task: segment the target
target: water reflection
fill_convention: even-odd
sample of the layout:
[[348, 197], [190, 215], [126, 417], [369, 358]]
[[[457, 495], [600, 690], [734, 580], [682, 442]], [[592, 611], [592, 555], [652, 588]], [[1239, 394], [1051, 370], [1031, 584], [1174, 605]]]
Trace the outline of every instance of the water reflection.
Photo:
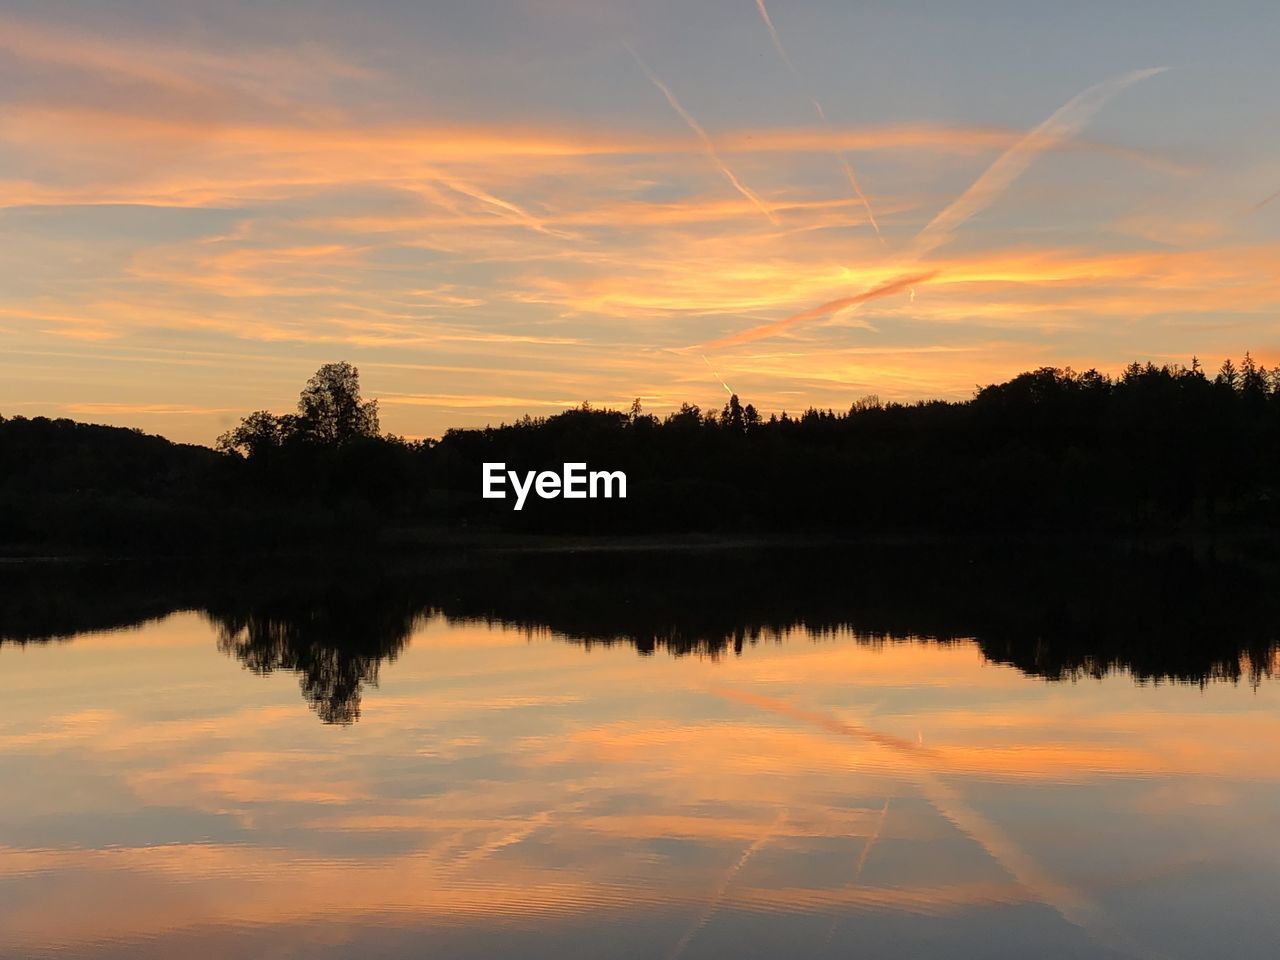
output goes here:
[[364, 689], [378, 684], [380, 664], [396, 658], [421, 620], [431, 617], [509, 625], [585, 646], [629, 645], [639, 652], [720, 657], [791, 635], [817, 642], [838, 639], [874, 647], [893, 642], [974, 643], [991, 662], [1014, 666], [1025, 674], [1059, 682], [1126, 672], [1138, 681], [1258, 683], [1276, 670], [1280, 604], [1265, 572], [1254, 565], [1203, 560], [1182, 551], [1153, 554], [1040, 552], [1027, 555], [882, 548], [874, 551], [768, 550], [526, 552], [418, 563], [386, 561], [319, 570], [301, 567], [175, 572], [99, 566], [11, 569], [0, 615], [0, 643], [48, 642], [89, 630], [135, 625], [177, 609], [200, 609], [217, 627], [217, 647], [254, 672], [294, 671], [307, 701], [325, 723], [347, 724], [358, 720]]
[[[117, 630], [136, 573], [51, 573], [2, 595], [0, 667], [6, 706], [0, 732], [0, 958], [375, 957], [901, 957], [1272, 957], [1280, 932], [1273, 900], [1279, 874], [1280, 684], [1270, 683], [1269, 594], [1241, 568], [1191, 581], [1141, 559], [1030, 596], [1036, 580], [1062, 577], [1057, 568], [1029, 561], [977, 597], [992, 568], [873, 564], [813, 569], [798, 555], [775, 562], [719, 554], [694, 558], [518, 557], [466, 570], [456, 565], [320, 576], [303, 567], [156, 580], [171, 615]], [[1144, 602], [1146, 614], [1115, 609], [1112, 597]], [[299, 703], [298, 683], [323, 720]]]
[[399, 596], [362, 591], [336, 594], [328, 591], [320, 594], [271, 599], [248, 607], [214, 608], [204, 611], [216, 627], [218, 649], [240, 660], [245, 667], [261, 675], [284, 669], [298, 673], [303, 694], [325, 723], [347, 724], [358, 720], [363, 687], [377, 685], [380, 665], [397, 657], [417, 624], [430, 611]]

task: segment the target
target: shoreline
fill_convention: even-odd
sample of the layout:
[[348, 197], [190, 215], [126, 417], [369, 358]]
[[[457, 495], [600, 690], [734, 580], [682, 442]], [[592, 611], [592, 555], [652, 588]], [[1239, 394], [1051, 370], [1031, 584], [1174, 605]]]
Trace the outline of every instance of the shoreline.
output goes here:
[[0, 567], [127, 562], [227, 562], [237, 564], [304, 558], [348, 557], [411, 560], [531, 555], [604, 554], [624, 555], [721, 553], [739, 551], [818, 551], [845, 548], [938, 548], [982, 550], [1013, 548], [1075, 552], [1092, 550], [1129, 551], [1185, 549], [1200, 554], [1280, 558], [1280, 544], [1262, 532], [1234, 529], [1199, 529], [1157, 533], [1089, 531], [1068, 534], [1060, 531], [1001, 531], [977, 533], [938, 532], [866, 533], [797, 533], [579, 534], [514, 533], [493, 529], [463, 531], [422, 528], [392, 528], [375, 538], [324, 546], [309, 544], [283, 545], [275, 549], [167, 551], [87, 550], [79, 547], [0, 545]]

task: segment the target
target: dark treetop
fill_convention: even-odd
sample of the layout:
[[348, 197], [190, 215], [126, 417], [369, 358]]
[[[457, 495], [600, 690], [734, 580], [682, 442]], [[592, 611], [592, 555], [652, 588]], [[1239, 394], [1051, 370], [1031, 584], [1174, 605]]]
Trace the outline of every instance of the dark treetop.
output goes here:
[[[1280, 378], [1246, 357], [1238, 366], [1229, 360], [1211, 377], [1194, 360], [1190, 368], [1132, 364], [1119, 378], [1045, 367], [978, 390], [968, 401], [897, 404], [864, 397], [845, 411], [813, 410], [764, 416], [735, 396], [718, 411], [687, 405], [662, 419], [645, 413], [638, 401], [626, 412], [584, 406], [553, 416], [480, 429], [450, 430], [440, 440], [410, 441], [380, 433], [376, 402], [362, 399], [357, 369], [346, 363], [326, 364], [304, 387], [295, 414], [255, 412], [218, 440], [217, 450], [181, 445], [127, 430], [36, 418], [0, 418], [0, 544], [11, 552], [69, 548], [171, 554], [333, 547], [363, 541], [436, 542], [466, 531], [608, 534], [683, 533], [931, 537], [941, 535], [1143, 536], [1224, 535], [1271, 539], [1280, 495]], [[481, 464], [488, 460], [522, 472], [577, 462], [628, 474], [627, 500], [530, 500], [518, 514], [509, 500], [481, 500]]]

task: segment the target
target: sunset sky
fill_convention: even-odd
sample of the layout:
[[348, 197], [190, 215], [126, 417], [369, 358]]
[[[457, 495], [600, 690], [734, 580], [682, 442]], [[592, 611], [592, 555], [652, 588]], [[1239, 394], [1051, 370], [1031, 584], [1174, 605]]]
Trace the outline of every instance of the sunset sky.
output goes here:
[[471, 0], [464, 2], [0, 2], [0, 414], [70, 416], [206, 443], [252, 409], [290, 410], [304, 379], [324, 361], [351, 360], [382, 405], [383, 428], [410, 436], [552, 412], [580, 402], [625, 407], [638, 395], [653, 412], [725, 400], [719, 378], [764, 411], [847, 405], [868, 392], [893, 400], [968, 396], [975, 386], [1045, 364], [1116, 371], [1131, 359], [1218, 365], [1227, 354], [1280, 363], [1280, 4], [1265, 2], [894, 3], [758, 0]]

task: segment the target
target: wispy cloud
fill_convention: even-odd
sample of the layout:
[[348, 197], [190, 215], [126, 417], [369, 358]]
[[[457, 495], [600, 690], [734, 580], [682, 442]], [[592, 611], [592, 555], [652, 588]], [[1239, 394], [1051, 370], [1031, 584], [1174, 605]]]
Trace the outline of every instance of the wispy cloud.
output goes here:
[[[787, 53], [766, 6], [764, 0], [756, 0], [758, 10], [768, 31], [774, 46], [780, 58], [801, 87], [806, 87], [805, 80]], [[883, 242], [879, 225], [868, 199], [862, 189], [850, 163], [842, 152], [836, 150], [835, 155], [856, 197], [862, 206], [877, 237]], [[817, 97], [810, 94], [809, 98], [819, 119], [824, 125], [828, 124], [827, 114]]]
[[[838, 124], [818, 102], [808, 124], [772, 122], [770, 83], [792, 79], [807, 98], [816, 73], [767, 0], [734, 39], [766, 59], [740, 90], [706, 89], [695, 113], [666, 82], [650, 80], [676, 118], [644, 110], [651, 84], [629, 82], [557, 101], [546, 87], [439, 87], [436, 79], [528, 67], [517, 48], [492, 61], [474, 48], [446, 51], [428, 67], [361, 35], [264, 29], [239, 36], [230, 20], [202, 31], [102, 14], [91, 29], [46, 10], [43, 23], [6, 17], [0, 30], [0, 69], [24, 82], [6, 85], [0, 117], [0, 254], [6, 265], [0, 308], [0, 404], [60, 412], [63, 403], [121, 405], [93, 415], [209, 442], [222, 406], [290, 403], [296, 381], [337, 350], [361, 364], [371, 392], [414, 399], [387, 403], [387, 427], [415, 435], [583, 401], [626, 404], [638, 393], [655, 412], [723, 393], [691, 344], [717, 344], [708, 361], [761, 409], [846, 404], [852, 391], [902, 398], [967, 395], [976, 383], [1045, 362], [1116, 367], [1135, 353], [1226, 355], [1223, 337], [1280, 358], [1268, 321], [1280, 307], [1275, 245], [1265, 218], [1213, 216], [1212, 210], [1242, 209], [1275, 189], [1261, 161], [1222, 198], [1209, 177], [1195, 181], [1201, 208], [1150, 175], [1187, 177], [1189, 155], [1208, 170], [1213, 154], [1193, 144], [1174, 155], [1141, 127], [1105, 142], [1084, 130], [1087, 118], [1134, 76], [1086, 91], [1034, 131], [1013, 129], [996, 109], [976, 120], [915, 109], [888, 115], [877, 100], [874, 125]], [[1018, 233], [973, 230], [973, 244], [953, 243], [1044, 150], [1061, 159], [1008, 215]], [[856, 190], [844, 189], [831, 154], [876, 179], [868, 198], [880, 227], [920, 238], [899, 252], [881, 249]], [[1117, 209], [1093, 234], [1078, 222], [1075, 161], [1113, 161], [1114, 176], [1091, 180], [1088, 202]], [[867, 72], [824, 61], [821, 73], [860, 97]], [[192, 357], [223, 357], [235, 376], [190, 366]], [[633, 27], [611, 21], [595, 40], [621, 55], [612, 38]], [[607, 66], [567, 59], [562, 79]], [[990, 168], [967, 190], [954, 182], [959, 170]], [[914, 304], [896, 285], [928, 275]], [[721, 51], [704, 51], [709, 85]]]
[[786, 318], [757, 326], [702, 345], [704, 349], [721, 348], [739, 345], [783, 332], [797, 323], [827, 317], [837, 312], [863, 303], [904, 292], [933, 278], [938, 271], [929, 271], [899, 277], [861, 293], [832, 300]]
[[[1001, 154], [967, 190], [943, 209], [917, 234], [903, 269], [910, 269], [951, 238], [956, 229], [996, 200], [1030, 165], [1039, 154], [1074, 135], [1116, 94], [1136, 82], [1163, 72], [1165, 67], [1134, 71], [1091, 87], [1067, 102], [1033, 130]], [[734, 346], [780, 333], [800, 322], [828, 316], [839, 310], [906, 290], [914, 291], [915, 286], [935, 277], [940, 271], [936, 270], [890, 281], [863, 293], [837, 299], [771, 323], [762, 324], [702, 346], [706, 348]]]
[[710, 137], [699, 123], [679, 102], [672, 91], [663, 81], [659, 79], [633, 49], [628, 44], [627, 49], [646, 76], [663, 94], [670, 106], [685, 122], [701, 141], [708, 157], [733, 188], [746, 198], [773, 224], [778, 222], [774, 214], [759, 196], [744, 184], [722, 159]]
[[156, 403], [79, 402], [64, 405], [66, 412], [75, 415], [93, 415], [136, 414], [173, 416], [202, 415], [239, 412], [237, 407], [211, 407]]
[[1041, 153], [1078, 133], [1109, 100], [1128, 87], [1142, 80], [1162, 73], [1166, 68], [1160, 67], [1134, 71], [1093, 86], [1074, 97], [1002, 154], [970, 187], [935, 216], [916, 237], [912, 247], [912, 254], [919, 259], [950, 240], [955, 230], [1002, 195]]

